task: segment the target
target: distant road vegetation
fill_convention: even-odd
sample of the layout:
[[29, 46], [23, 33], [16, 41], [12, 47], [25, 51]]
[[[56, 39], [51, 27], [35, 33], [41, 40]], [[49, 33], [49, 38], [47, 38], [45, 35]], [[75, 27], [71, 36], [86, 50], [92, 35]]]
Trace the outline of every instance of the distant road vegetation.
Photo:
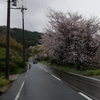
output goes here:
[[[64, 13], [59, 11], [55, 11], [51, 9], [49, 9], [48, 18], [48, 27], [45, 28], [45, 33], [42, 35], [41, 40], [41, 47], [40, 45], [35, 47], [34, 48], [32, 51], [35, 58], [41, 60], [41, 59], [45, 60], [49, 60], [49, 63], [61, 66], [65, 69], [73, 68], [78, 70], [79, 71], [86, 71], [84, 74], [88, 73], [88, 75], [95, 75], [99, 74], [100, 76], [100, 20], [96, 17], [95, 16], [88, 18], [86, 18], [80, 14], [76, 13], [78, 12], [71, 13], [73, 12], [68, 12]], [[96, 69], [96, 74], [95, 72]]]
[[[33, 32], [25, 30], [25, 48], [28, 48], [29, 46], [33, 46], [37, 44], [41, 37], [42, 33], [35, 31]], [[10, 36], [17, 41], [17, 42], [22, 44], [22, 29], [16, 28], [11, 28], [10, 32]], [[5, 34], [6, 34], [6, 26], [0, 26], [0, 35]]]
[[[10, 40], [10, 48], [9, 46], [10, 50], [10, 69], [9, 67], [10, 71], [9, 69], [10, 74], [14, 74], [21, 73], [25, 71], [25, 66], [23, 69], [22, 62], [22, 57], [23, 59], [22, 51], [23, 53], [22, 48], [23, 48], [22, 45], [22, 29], [14, 28], [13, 27], [10, 31], [10, 37], [11, 35]], [[5, 72], [6, 60], [6, 26], [0, 26], [0, 76], [4, 76]], [[33, 46], [37, 44], [40, 38], [42, 33], [27, 31], [25, 31], [25, 46], [26, 52], [27, 56], [29, 56], [28, 52], [29, 53], [28, 49], [26, 49], [27, 48], [31, 46]]]

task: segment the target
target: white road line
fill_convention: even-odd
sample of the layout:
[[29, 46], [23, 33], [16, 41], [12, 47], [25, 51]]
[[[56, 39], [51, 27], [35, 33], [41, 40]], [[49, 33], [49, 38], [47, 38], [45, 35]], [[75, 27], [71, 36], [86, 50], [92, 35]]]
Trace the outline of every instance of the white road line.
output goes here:
[[40, 66], [38, 65], [37, 65], [38, 67]]
[[22, 89], [24, 85], [25, 81], [24, 80], [21, 86], [15, 99], [16, 100], [18, 100], [19, 97]]
[[27, 75], [24, 77], [27, 78]]
[[53, 77], [60, 81], [62, 80], [57, 77], [53, 75], [52, 74]]
[[79, 94], [88, 100], [94, 100], [84, 94], [80, 92], [79, 93]]
[[42, 68], [42, 67], [38, 65], [38, 67], [39, 67], [45, 71], [46, 72], [48, 71]]
[[43, 69], [46, 73], [48, 71], [44, 69]]
[[44, 69], [42, 67], [39, 68]]
[[40, 67], [42, 66], [38, 65], [36, 66]]
[[41, 69], [43, 68], [39, 65], [36, 66], [40, 67]]
[[69, 72], [68, 73], [79, 76], [86, 78], [91, 79], [95, 81], [99, 81], [100, 83], [100, 79], [98, 79], [94, 78], [81, 75], [75, 73]]

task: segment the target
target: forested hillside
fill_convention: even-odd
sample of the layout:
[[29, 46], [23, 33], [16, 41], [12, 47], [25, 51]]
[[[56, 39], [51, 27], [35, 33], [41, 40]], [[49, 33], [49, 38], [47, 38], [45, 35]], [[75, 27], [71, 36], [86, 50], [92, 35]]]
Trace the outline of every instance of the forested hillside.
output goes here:
[[[10, 63], [9, 61], [10, 67], [10, 72], [8, 73], [12, 74], [21, 73], [25, 71], [25, 65], [23, 68], [22, 60], [23, 54], [22, 56], [23, 49], [22, 49], [23, 47], [21, 43], [22, 43], [22, 29], [15, 28], [11, 28], [10, 31], [10, 48], [9, 46], [10, 50]], [[5, 64], [6, 56], [6, 26], [0, 26], [0, 55], [1, 53], [0, 58], [0, 76], [3, 76], [5, 72], [5, 66], [6, 62]], [[28, 48], [29, 46], [33, 46], [37, 44], [41, 36], [41, 33], [35, 32], [25, 31], [25, 47]], [[28, 55], [26, 51], [27, 56], [26, 54], [25, 57], [26, 58], [28, 58]], [[27, 48], [26, 50], [28, 50]], [[28, 52], [29, 54], [29, 51]]]
[[[10, 68], [9, 73], [12, 74], [20, 73], [24, 71], [25, 71], [25, 67], [22, 66], [22, 47], [21, 43], [16, 42], [16, 40], [12, 38], [10, 38], [10, 47], [9, 45], [10, 51], [10, 58], [9, 63], [10, 67], [8, 68]], [[0, 34], [0, 77], [3, 76], [4, 76], [6, 63], [5, 60], [6, 62], [6, 39], [5, 35]]]
[[[29, 48], [27, 47], [36, 45], [41, 37], [41, 34], [43, 34], [35, 31], [33, 32], [25, 30], [25, 48]], [[22, 43], [22, 29], [16, 28], [11, 28], [10, 33], [11, 37], [17, 41], [18, 43]], [[0, 34], [6, 34], [6, 26], [0, 26]]]

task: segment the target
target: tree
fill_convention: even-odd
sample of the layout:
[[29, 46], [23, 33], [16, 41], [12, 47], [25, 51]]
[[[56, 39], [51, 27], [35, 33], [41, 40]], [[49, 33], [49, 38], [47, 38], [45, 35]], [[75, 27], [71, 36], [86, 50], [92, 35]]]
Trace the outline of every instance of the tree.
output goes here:
[[[22, 52], [22, 47], [21, 43], [18, 43], [15, 39], [11, 38], [10, 39], [10, 48], [15, 49], [13, 50], [17, 50], [21, 52]], [[2, 47], [6, 47], [6, 36], [5, 35], [1, 35], [0, 40], [0, 46]]]
[[47, 52], [47, 51], [46, 47], [41, 45], [36, 45], [38, 46], [34, 46], [32, 50], [33, 57], [38, 60], [42, 59], [44, 57], [48, 57]]
[[15, 39], [11, 38], [10, 39], [10, 47], [14, 49], [14, 50], [18, 50], [18, 51], [22, 52], [22, 44], [17, 42]]
[[[51, 9], [50, 8], [48, 16], [49, 20], [49, 24], [47, 28], [45, 28], [45, 34], [42, 35], [41, 44], [47, 47], [48, 51], [48, 55], [57, 63], [62, 64], [72, 64], [76, 65], [79, 70], [82, 67], [78, 65], [86, 65], [87, 67], [91, 65], [93, 62], [96, 56], [100, 42], [97, 35], [99, 33], [100, 29], [100, 22], [97, 18], [93, 17], [88, 19], [83, 18], [83, 16], [78, 14], [79, 13], [72, 13], [68, 12], [65, 14], [62, 12], [57, 12]], [[84, 66], [83, 69], [85, 68]]]

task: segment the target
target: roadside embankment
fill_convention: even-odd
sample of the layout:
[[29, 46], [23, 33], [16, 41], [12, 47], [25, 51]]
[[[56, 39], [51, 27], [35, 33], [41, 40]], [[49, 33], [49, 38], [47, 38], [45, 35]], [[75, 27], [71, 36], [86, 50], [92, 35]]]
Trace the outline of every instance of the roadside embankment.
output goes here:
[[9, 78], [9, 82], [3, 86], [0, 86], [0, 95], [1, 95], [6, 92], [7, 92], [9, 88], [12, 84], [19, 76], [19, 74], [13, 74], [15, 75], [10, 75]]
[[89, 77], [82, 75], [77, 74], [70, 72], [61, 70], [56, 68], [52, 68], [52, 71], [59, 77], [64, 81], [68, 83], [70, 85], [80, 91], [82, 91], [87, 94], [96, 99], [93, 100], [100, 100], [100, 77], [99, 76], [97, 77], [98, 76], [93, 77]]

